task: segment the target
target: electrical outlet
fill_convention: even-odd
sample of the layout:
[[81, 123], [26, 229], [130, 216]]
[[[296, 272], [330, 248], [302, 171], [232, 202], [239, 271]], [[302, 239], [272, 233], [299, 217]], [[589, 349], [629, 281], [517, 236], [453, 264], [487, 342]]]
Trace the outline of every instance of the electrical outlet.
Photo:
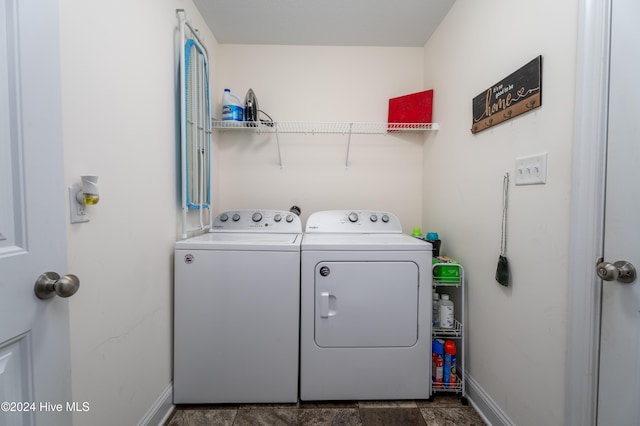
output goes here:
[[77, 201], [77, 194], [83, 189], [79, 186], [68, 187], [69, 192], [70, 216], [70, 223], [79, 223], [88, 222], [89, 218], [87, 214], [85, 205]]
[[547, 161], [548, 153], [543, 153], [541, 154], [516, 158], [515, 177], [515, 185], [545, 184], [547, 175]]

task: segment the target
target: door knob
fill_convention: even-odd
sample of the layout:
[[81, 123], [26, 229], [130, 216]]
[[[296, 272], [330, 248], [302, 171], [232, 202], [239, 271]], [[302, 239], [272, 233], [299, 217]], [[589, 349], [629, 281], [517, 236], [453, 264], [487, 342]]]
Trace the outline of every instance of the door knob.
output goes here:
[[611, 263], [600, 260], [597, 266], [597, 275], [603, 280], [608, 281], [612, 281], [616, 280], [623, 283], [632, 283], [636, 277], [636, 271], [634, 266], [630, 263], [626, 261], [618, 261]]
[[36, 296], [41, 299], [49, 299], [56, 295], [56, 294], [61, 297], [69, 297], [76, 293], [80, 284], [79, 278], [71, 273], [60, 277], [60, 275], [54, 272], [47, 272], [40, 275], [36, 281], [34, 289]]

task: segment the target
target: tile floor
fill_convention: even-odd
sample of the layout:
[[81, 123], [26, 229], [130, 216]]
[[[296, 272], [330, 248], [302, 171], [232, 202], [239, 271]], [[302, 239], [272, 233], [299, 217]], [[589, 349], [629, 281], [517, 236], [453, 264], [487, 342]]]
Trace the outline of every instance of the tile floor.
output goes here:
[[486, 425], [471, 405], [463, 406], [456, 395], [448, 394], [437, 394], [432, 402], [424, 400], [408, 401], [368, 401], [300, 402], [296, 404], [179, 405], [164, 426], [196, 426], [205, 425], [238, 426], [253, 426], [257, 425], [272, 426], [280, 425], [285, 426], [293, 425], [308, 426], [342, 425], [347, 426], [448, 426], [469, 425], [479, 426]]

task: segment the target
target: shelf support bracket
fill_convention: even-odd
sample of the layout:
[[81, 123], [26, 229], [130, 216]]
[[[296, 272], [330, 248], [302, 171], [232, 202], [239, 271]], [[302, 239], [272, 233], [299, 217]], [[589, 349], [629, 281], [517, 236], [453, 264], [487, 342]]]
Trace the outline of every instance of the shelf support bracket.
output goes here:
[[278, 154], [279, 165], [281, 170], [283, 169], [283, 166], [281, 154], [281, 150], [279, 141], [279, 137], [278, 122], [274, 123], [276, 139]]
[[349, 123], [348, 138], [347, 148], [345, 164], [345, 170], [348, 170], [349, 166], [349, 161], [350, 147], [352, 132], [353, 127], [353, 123]]

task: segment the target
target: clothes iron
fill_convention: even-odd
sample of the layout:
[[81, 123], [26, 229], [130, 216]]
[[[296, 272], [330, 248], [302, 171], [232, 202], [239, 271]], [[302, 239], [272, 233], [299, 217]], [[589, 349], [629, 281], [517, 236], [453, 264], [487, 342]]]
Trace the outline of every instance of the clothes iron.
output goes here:
[[249, 123], [245, 124], [250, 127], [257, 127], [259, 123], [258, 115], [259, 113], [258, 101], [252, 89], [250, 88], [247, 93], [245, 98], [244, 121]]

